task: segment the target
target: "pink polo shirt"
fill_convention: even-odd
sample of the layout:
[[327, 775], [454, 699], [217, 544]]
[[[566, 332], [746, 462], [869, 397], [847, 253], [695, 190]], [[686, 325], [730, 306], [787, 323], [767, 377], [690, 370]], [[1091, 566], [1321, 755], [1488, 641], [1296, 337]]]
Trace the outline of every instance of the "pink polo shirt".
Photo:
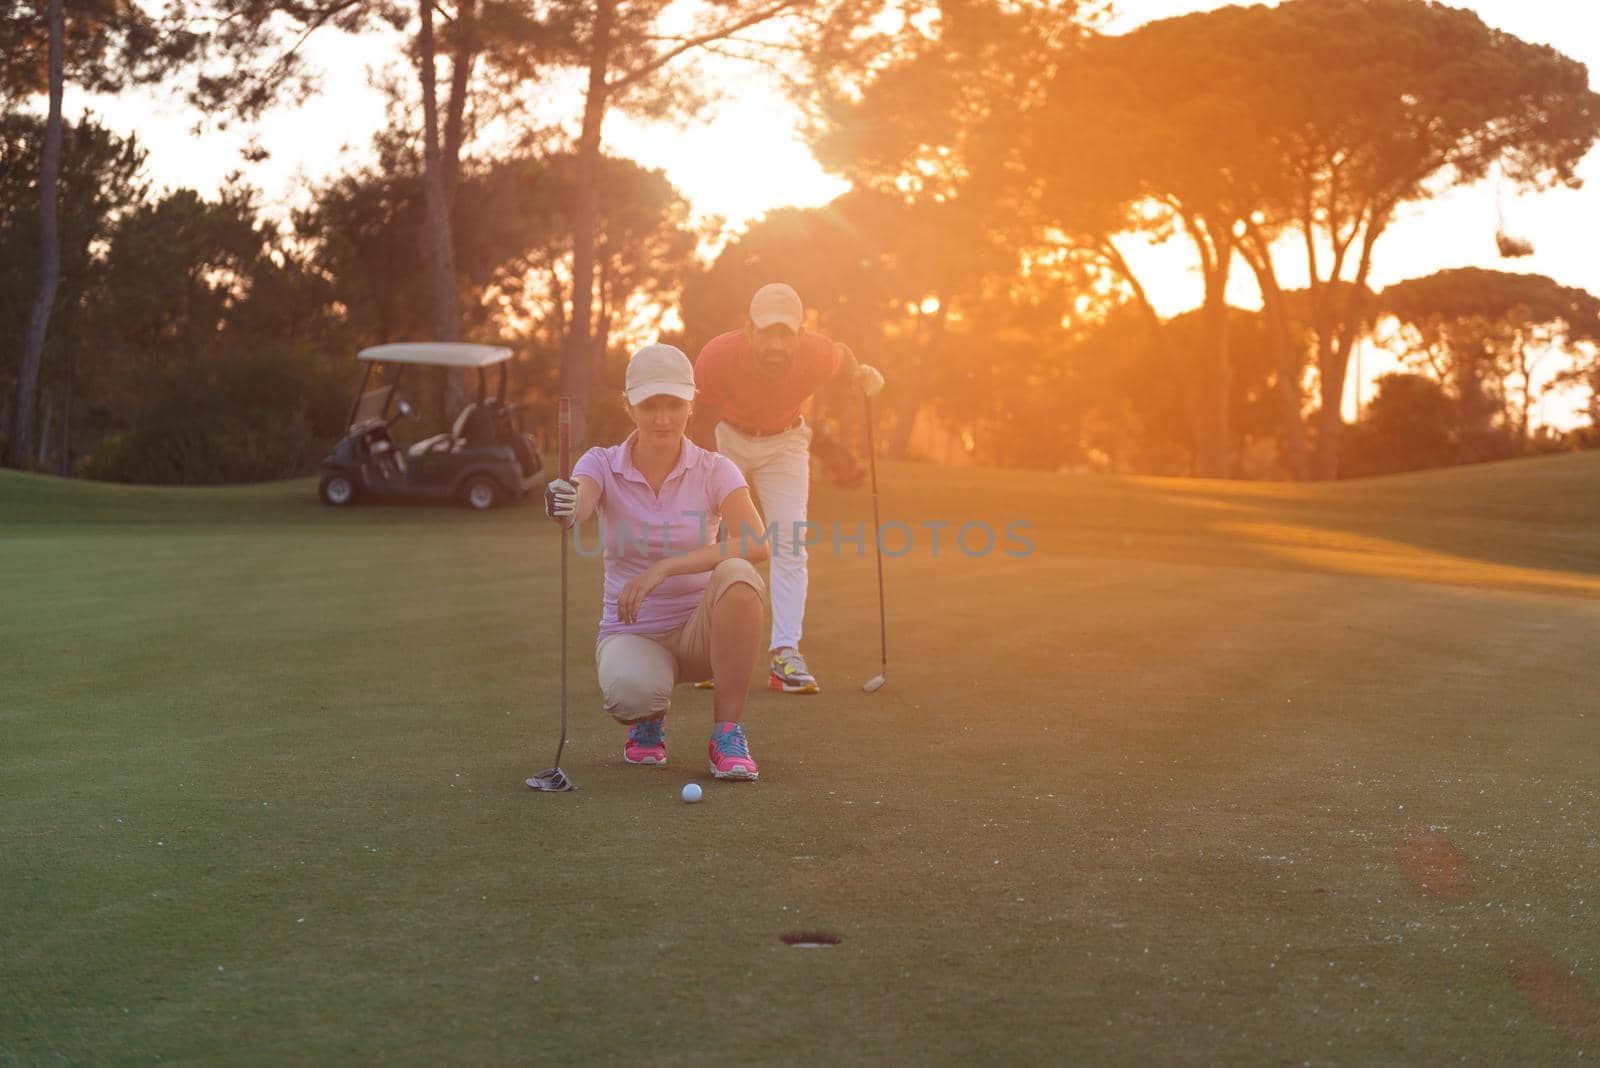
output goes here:
[[618, 446], [590, 448], [577, 462], [572, 477], [587, 476], [602, 488], [597, 514], [600, 521], [605, 576], [603, 608], [598, 638], [621, 633], [662, 634], [685, 624], [702, 599], [710, 578], [710, 571], [670, 576], [644, 598], [637, 621], [625, 625], [617, 617], [617, 598], [625, 585], [667, 554], [680, 555], [716, 542], [723, 501], [733, 492], [748, 485], [733, 461], [684, 439], [681, 456], [656, 495], [634, 465], [631, 452], [637, 430]]

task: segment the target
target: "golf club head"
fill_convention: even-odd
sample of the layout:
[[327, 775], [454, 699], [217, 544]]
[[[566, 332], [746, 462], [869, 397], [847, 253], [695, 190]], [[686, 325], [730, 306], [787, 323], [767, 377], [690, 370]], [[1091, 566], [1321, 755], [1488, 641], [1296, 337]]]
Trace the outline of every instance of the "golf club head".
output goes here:
[[883, 674], [878, 674], [864, 683], [862, 688], [864, 692], [871, 693], [875, 692], [881, 688], [886, 682], [886, 676]]
[[570, 779], [560, 768], [556, 767], [545, 771], [527, 779], [525, 784], [532, 790], [544, 792], [568, 792], [575, 789], [575, 785]]

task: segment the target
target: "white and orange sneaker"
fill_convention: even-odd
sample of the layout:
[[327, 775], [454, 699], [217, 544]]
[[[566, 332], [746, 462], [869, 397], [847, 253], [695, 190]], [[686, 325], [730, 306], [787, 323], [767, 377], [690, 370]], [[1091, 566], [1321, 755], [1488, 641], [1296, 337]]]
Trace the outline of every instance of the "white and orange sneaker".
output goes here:
[[820, 692], [817, 680], [810, 672], [802, 654], [796, 649], [786, 649], [772, 656], [768, 685], [768, 689], [796, 694], [814, 694]]
[[735, 722], [715, 723], [708, 747], [710, 772], [718, 779], [749, 781], [755, 781], [759, 775], [758, 765], [750, 754], [748, 744], [740, 724]]

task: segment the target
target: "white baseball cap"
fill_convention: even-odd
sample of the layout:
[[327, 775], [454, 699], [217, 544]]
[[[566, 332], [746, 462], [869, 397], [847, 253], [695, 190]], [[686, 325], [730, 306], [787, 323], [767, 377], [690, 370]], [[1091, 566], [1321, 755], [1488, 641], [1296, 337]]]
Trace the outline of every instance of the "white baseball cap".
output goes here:
[[801, 328], [803, 317], [803, 308], [799, 295], [791, 286], [781, 283], [773, 283], [761, 287], [752, 298], [749, 313], [750, 319], [758, 330], [777, 323], [785, 324], [797, 333]]
[[678, 348], [665, 344], [652, 344], [640, 349], [633, 354], [627, 366], [625, 384], [626, 398], [630, 404], [637, 405], [652, 396], [665, 394], [691, 402], [697, 394], [693, 367], [687, 356]]

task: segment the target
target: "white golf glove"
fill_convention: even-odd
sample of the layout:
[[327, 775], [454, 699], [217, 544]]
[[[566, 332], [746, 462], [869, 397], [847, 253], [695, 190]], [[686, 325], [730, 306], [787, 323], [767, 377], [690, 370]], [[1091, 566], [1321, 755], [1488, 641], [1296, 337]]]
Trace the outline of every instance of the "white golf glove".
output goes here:
[[855, 375], [856, 384], [867, 398], [874, 397], [883, 390], [885, 383], [884, 376], [874, 367], [864, 364], [858, 364]]
[[576, 511], [578, 490], [575, 485], [561, 478], [549, 480], [545, 488], [545, 509], [547, 516], [569, 525]]

